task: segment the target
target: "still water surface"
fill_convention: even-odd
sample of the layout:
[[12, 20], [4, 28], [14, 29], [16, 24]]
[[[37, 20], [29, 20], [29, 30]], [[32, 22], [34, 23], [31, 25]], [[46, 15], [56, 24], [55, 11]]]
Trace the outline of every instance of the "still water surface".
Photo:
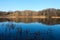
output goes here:
[[60, 40], [60, 24], [52, 25], [47, 25], [40, 23], [36, 22], [32, 23], [28, 23], [18, 22], [20, 23], [12, 22], [0, 22], [0, 40]]

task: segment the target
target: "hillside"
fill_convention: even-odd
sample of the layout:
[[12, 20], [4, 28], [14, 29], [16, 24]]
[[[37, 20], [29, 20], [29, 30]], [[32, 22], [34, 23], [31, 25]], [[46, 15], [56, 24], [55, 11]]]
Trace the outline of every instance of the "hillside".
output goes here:
[[0, 19], [1, 23], [3, 21], [9, 21], [22, 22], [40, 22], [49, 24], [53, 24], [60, 23], [59, 19], [60, 21], [60, 9], [48, 8], [50, 9], [46, 9], [39, 11], [33, 11], [29, 10], [21, 11], [16, 11], [12, 12], [14, 11], [8, 12], [6, 12], [0, 11]]

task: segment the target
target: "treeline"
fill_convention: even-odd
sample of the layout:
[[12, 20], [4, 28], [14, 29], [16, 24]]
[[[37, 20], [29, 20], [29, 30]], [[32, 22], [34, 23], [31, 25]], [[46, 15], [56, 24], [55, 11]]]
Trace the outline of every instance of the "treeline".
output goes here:
[[60, 16], [60, 9], [57, 9], [52, 8], [48, 9], [45, 9], [41, 11], [33, 11], [29, 10], [21, 11], [16, 11], [12, 12], [14, 11], [8, 12], [6, 12], [0, 11], [0, 16], [5, 15], [5, 16], [8, 15], [13, 15], [17, 16], [15, 15], [23, 16], [21, 15], [25, 16], [23, 15], [30, 16], [38, 16], [42, 15], [49, 16]]

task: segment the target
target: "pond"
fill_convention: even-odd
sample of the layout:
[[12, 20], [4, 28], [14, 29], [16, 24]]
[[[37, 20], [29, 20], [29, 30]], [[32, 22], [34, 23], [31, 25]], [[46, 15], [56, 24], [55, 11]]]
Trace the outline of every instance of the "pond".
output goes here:
[[60, 24], [50, 25], [48, 25], [36, 22], [32, 23], [28, 23], [18, 22], [20, 23], [14, 22], [0, 22], [0, 40], [60, 40]]

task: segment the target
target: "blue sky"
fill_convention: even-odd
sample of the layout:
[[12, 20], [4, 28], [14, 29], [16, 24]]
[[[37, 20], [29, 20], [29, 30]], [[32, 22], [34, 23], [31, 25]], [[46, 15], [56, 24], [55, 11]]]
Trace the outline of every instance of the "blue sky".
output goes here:
[[48, 8], [53, 8], [60, 9], [60, 0], [0, 0], [0, 11], [10, 11], [23, 10], [32, 10], [36, 11], [41, 10]]

